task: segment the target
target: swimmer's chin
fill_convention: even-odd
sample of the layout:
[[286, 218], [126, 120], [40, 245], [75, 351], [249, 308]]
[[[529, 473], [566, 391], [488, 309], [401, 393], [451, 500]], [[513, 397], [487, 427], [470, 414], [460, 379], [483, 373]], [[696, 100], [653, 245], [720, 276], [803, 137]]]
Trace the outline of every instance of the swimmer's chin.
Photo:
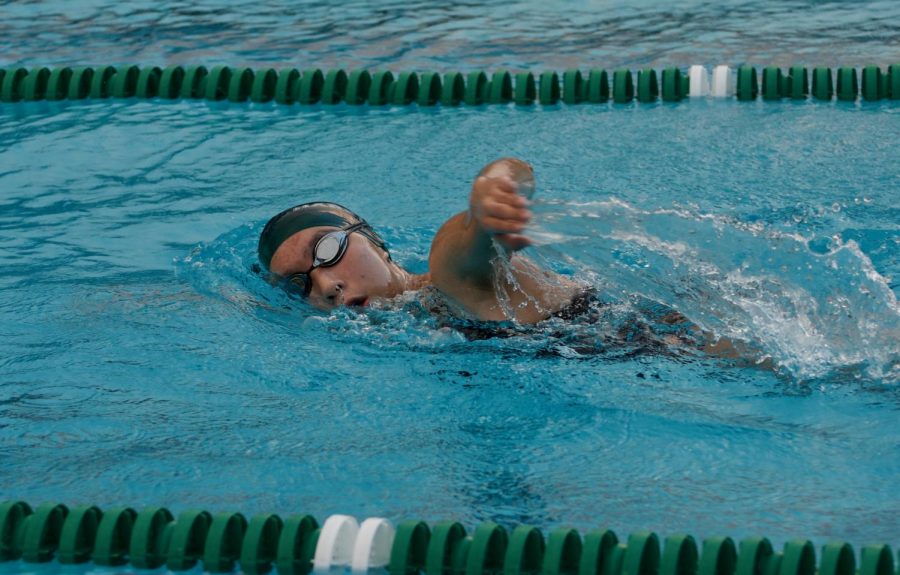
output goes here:
[[[411, 292], [404, 292], [404, 293], [391, 296], [362, 296], [346, 300], [343, 305], [349, 309], [360, 310], [365, 308], [382, 309], [393, 307], [402, 302], [404, 297]], [[416, 290], [410, 290], [413, 292]]]
[[366, 308], [382, 309], [386, 307], [390, 307], [404, 301], [404, 299], [417, 292], [417, 290], [407, 290], [402, 293], [391, 296], [362, 296], [351, 298], [344, 300], [342, 306], [351, 309], [359, 310]]

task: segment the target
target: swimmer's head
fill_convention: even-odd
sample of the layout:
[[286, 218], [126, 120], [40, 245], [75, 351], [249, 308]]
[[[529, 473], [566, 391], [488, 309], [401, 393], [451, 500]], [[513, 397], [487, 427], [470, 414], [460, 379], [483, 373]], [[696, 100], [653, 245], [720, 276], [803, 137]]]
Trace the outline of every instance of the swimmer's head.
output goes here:
[[350, 210], [338, 204], [329, 202], [312, 202], [298, 205], [283, 211], [270, 219], [261, 233], [258, 245], [258, 256], [265, 269], [269, 270], [273, 256], [281, 245], [289, 238], [295, 234], [309, 228], [324, 226], [339, 228], [345, 228], [355, 224], [364, 224], [356, 232], [368, 239], [371, 243], [387, 253], [385, 243], [380, 237], [368, 224], [365, 220]]
[[333, 203], [317, 202], [295, 206], [273, 217], [264, 228], [259, 239], [258, 252], [260, 262], [269, 273], [266, 279], [291, 294], [302, 298], [318, 309], [329, 310], [339, 306], [364, 307], [371, 301], [395, 297], [410, 287], [410, 275], [391, 259], [383, 241], [361, 217], [344, 207]]

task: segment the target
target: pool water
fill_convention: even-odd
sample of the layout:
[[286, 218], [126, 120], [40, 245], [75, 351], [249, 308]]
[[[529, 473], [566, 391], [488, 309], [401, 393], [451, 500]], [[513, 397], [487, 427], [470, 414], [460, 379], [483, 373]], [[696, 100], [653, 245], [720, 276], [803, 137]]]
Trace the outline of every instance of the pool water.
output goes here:
[[[896, 149], [900, 110], [894, 103], [690, 101], [677, 104], [401, 109], [134, 101], [16, 103], [0, 110], [0, 499], [223, 510], [375, 516], [531, 525], [691, 533], [697, 537], [766, 535], [776, 543], [797, 537], [897, 544], [900, 491], [900, 305], [900, 219]], [[696, 353], [582, 353], [565, 337], [581, 325], [538, 328], [519, 337], [469, 341], [418, 310], [413, 295], [366, 311], [316, 312], [272, 289], [252, 271], [257, 235], [267, 218], [292, 204], [324, 198], [362, 213], [388, 241], [395, 259], [413, 271], [425, 271], [431, 236], [446, 218], [464, 209], [473, 176], [488, 161], [509, 154], [533, 163], [537, 178], [533, 258], [624, 299], [636, 294], [670, 305], [712, 333], [747, 342], [777, 365], [772, 370]], [[139, 45], [165, 47], [163, 58], [126, 44], [116, 55], [154, 63], [231, 59], [235, 51], [179, 51], [149, 34]], [[231, 20], [255, 61], [290, 61], [292, 56], [250, 41], [246, 6], [238, 5], [188, 22]], [[79, 52], [52, 40], [47, 52], [32, 43], [20, 63], [73, 63]], [[48, 30], [77, 41], [60, 22], [68, 5], [46, 3]], [[431, 62], [481, 64], [441, 44]], [[138, 8], [114, 18], [129, 34], [145, 24]], [[318, 6], [307, 26], [347, 20]], [[321, 51], [337, 62], [344, 52], [326, 37]], [[361, 23], [375, 18], [377, 10], [353, 4]], [[105, 45], [91, 39], [84, 48], [99, 61]], [[696, 3], [693, 9], [713, 20], [718, 8]], [[859, 3], [858, 11], [890, 10], [882, 3]], [[838, 42], [869, 48], [867, 41], [838, 36]], [[346, 61], [369, 63], [356, 46]], [[640, 4], [634, 10], [660, 14], [661, 8]], [[704, 60], [714, 41], [692, 54]], [[371, 57], [390, 68], [391, 54]], [[4, 563], [4, 572], [32, 568]], [[272, 34], [305, 30], [286, 25]]]

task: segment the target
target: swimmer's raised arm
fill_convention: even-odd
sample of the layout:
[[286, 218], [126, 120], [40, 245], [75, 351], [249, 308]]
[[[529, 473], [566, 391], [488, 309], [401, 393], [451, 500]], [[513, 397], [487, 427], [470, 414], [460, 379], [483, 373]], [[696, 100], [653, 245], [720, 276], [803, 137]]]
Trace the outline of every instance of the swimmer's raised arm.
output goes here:
[[[528, 201], [519, 192], [520, 182], [533, 183], [533, 170], [526, 162], [512, 158], [503, 158], [485, 166], [474, 181], [469, 198], [469, 209], [450, 218], [440, 229], [433, 240], [429, 261], [432, 282], [440, 290], [454, 299], [478, 318], [492, 320], [509, 319], [499, 305], [497, 288], [506, 294], [506, 299], [512, 306], [518, 321], [529, 323], [543, 319], [567, 303], [576, 289], [573, 284], [551, 273], [541, 270], [525, 257], [511, 257], [513, 253], [531, 244], [530, 240], [522, 234], [532, 217]], [[498, 276], [497, 258], [510, 260], [509, 275]]]
[[[531, 218], [527, 200], [517, 193], [518, 187], [517, 182], [533, 178], [532, 168], [523, 161], [511, 158], [504, 158], [490, 163], [482, 169], [472, 185], [468, 211], [459, 213], [447, 221], [437, 233], [432, 244], [429, 263], [435, 283], [458, 283], [462, 280], [473, 286], [492, 287], [493, 269], [492, 260], [498, 256], [508, 257], [509, 253], [529, 245], [529, 240], [521, 234]], [[496, 239], [503, 249], [501, 254], [492, 240]]]

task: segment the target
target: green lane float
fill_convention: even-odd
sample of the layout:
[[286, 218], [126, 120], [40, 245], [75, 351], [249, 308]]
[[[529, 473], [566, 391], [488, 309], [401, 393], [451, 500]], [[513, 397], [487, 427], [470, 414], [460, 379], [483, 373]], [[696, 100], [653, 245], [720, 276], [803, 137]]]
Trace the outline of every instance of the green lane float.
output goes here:
[[388, 571], [391, 575], [417, 575], [424, 567], [431, 532], [427, 524], [421, 521], [409, 520], [400, 523], [397, 527], [394, 542], [391, 549]]
[[536, 88], [534, 75], [530, 72], [523, 72], [516, 75], [515, 92], [514, 98], [516, 105], [530, 105], [534, 103], [536, 99]]
[[714, 537], [704, 540], [700, 557], [699, 570], [698, 575], [730, 575], [735, 573], [737, 562], [737, 549], [733, 541], [730, 537], [723, 537]]
[[162, 73], [160, 67], [146, 67], [141, 69], [137, 78], [136, 92], [136, 96], [140, 98], [153, 98], [159, 96], [159, 83]]
[[858, 80], [855, 68], [847, 67], [840, 67], [837, 73], [837, 85], [836, 87], [838, 100], [845, 101], [854, 101], [857, 99], [859, 90], [858, 85]]
[[[300, 72], [293, 68], [279, 70], [275, 86], [275, 92], [274, 99], [279, 104], [289, 105], [295, 103], [294, 93], [296, 84], [299, 80]], [[346, 84], [346, 78], [344, 78], [344, 89]], [[332, 78], [332, 85], [334, 85], [335, 80]]]
[[45, 98], [48, 83], [51, 73], [48, 68], [37, 68], [31, 70], [22, 82], [21, 92], [24, 100], [29, 101], [41, 100]]
[[416, 102], [419, 106], [428, 107], [436, 105], [441, 97], [443, 83], [439, 74], [430, 72], [420, 75], [419, 90]]
[[606, 71], [601, 69], [594, 69], [589, 72], [587, 83], [587, 92], [585, 100], [590, 103], [604, 103], [608, 101], [610, 93], [609, 86], [608, 75]]
[[673, 66], [665, 69], [615, 70], [610, 76], [604, 69], [548, 71], [536, 75], [531, 72], [511, 72], [506, 70], [435, 73], [410, 71], [395, 74], [388, 70], [376, 71], [308, 68], [304, 70], [218, 66], [116, 66], [0, 69], [0, 103], [94, 99], [200, 99], [241, 103], [294, 105], [337, 104], [380, 106], [431, 106], [532, 105], [553, 106], [561, 102], [567, 105], [614, 103], [678, 102], [689, 96], [774, 101], [785, 99], [851, 102], [861, 101], [900, 100], [900, 63], [883, 68], [876, 66], [832, 68], [793, 66], [785, 70], [772, 66], [759, 69], [746, 64], [735, 70], [726, 65], [715, 66], [711, 73], [705, 66], [693, 65], [686, 71]]
[[662, 74], [662, 97], [663, 101], [670, 102], [680, 101], [687, 93], [687, 79], [678, 68], [671, 67], [664, 70]]
[[778, 100], [787, 95], [785, 91], [785, 86], [784, 77], [782, 71], [779, 67], [768, 67], [763, 70], [762, 79], [762, 96], [764, 100]]
[[881, 100], [884, 96], [885, 87], [884, 78], [879, 68], [875, 66], [868, 66], [863, 69], [861, 79], [861, 90], [863, 99], [870, 101]]
[[484, 104], [488, 86], [488, 82], [487, 75], [483, 72], [470, 72], [465, 81], [465, 88], [463, 102], [468, 105], [473, 106]]
[[77, 100], [87, 98], [90, 92], [93, 81], [94, 71], [91, 67], [77, 67], [74, 68], [68, 82], [68, 87], [66, 91], [66, 98], [73, 100]]
[[185, 77], [185, 71], [183, 67], [179, 66], [169, 66], [159, 75], [158, 96], [164, 99], [174, 99], [178, 97]]
[[182, 81], [180, 94], [182, 98], [191, 99], [202, 98], [205, 94], [205, 89], [209, 72], [205, 66], [193, 66], [185, 69], [185, 73]]
[[693, 537], [689, 535], [673, 535], [666, 538], [663, 552], [661, 560], [660, 575], [691, 575], [697, 573], [699, 555], [695, 541]]
[[393, 74], [389, 71], [376, 72], [373, 76], [368, 99], [368, 103], [373, 106], [382, 106], [388, 103], [391, 94], [395, 83]]
[[96, 533], [96, 538], [92, 544], [91, 540], [84, 541], [86, 546], [93, 548], [90, 558], [95, 564], [106, 566], [120, 566], [128, 563], [131, 538], [134, 525], [138, 513], [131, 508], [116, 508], [100, 513], [101, 518]]
[[117, 98], [130, 98], [136, 95], [137, 82], [140, 75], [140, 69], [136, 66], [128, 66], [117, 71], [110, 81], [112, 85], [110, 96]]
[[371, 83], [371, 75], [368, 71], [362, 70], [357, 70], [349, 73], [344, 100], [351, 105], [360, 105], [364, 103], [368, 95]]
[[825, 67], [818, 67], [813, 70], [812, 83], [812, 90], [813, 97], [819, 100], [831, 100], [834, 94], [833, 80], [831, 68]]
[[743, 66], [738, 70], [737, 83], [737, 98], [743, 101], [756, 100], [758, 93], [758, 88], [757, 73], [756, 69], [750, 66]]
[[466, 91], [465, 81], [462, 74], [458, 72], [450, 72], [444, 75], [443, 85], [440, 103], [445, 106], [458, 106], [463, 99]]
[[89, 562], [92, 550], [89, 542], [95, 540], [97, 531], [102, 513], [99, 508], [92, 506], [81, 506], [71, 510], [60, 534], [57, 558], [61, 564], [77, 564]]
[[520, 525], [513, 530], [509, 538], [506, 555], [504, 562], [504, 575], [526, 575], [539, 572], [543, 566], [545, 547], [543, 535], [538, 529], [530, 526]]
[[544, 105], [554, 105], [558, 103], [561, 95], [559, 77], [557, 73], [552, 71], [546, 71], [541, 74], [539, 81], [539, 87], [538, 94], [539, 102]]
[[207, 537], [200, 556], [204, 571], [212, 573], [228, 573], [233, 571], [240, 556], [242, 544], [248, 525], [244, 516], [239, 513], [229, 513], [225, 512], [216, 514], [213, 518], [207, 531]]
[[220, 65], [212, 68], [206, 77], [204, 82], [205, 88], [204, 93], [204, 97], [208, 100], [216, 101], [223, 100], [227, 97], [232, 74], [231, 67]]
[[254, 71], [248, 68], [233, 70], [231, 80], [228, 87], [228, 101], [237, 103], [246, 101], [250, 96], [255, 77]]
[[570, 69], [564, 72], [563, 79], [563, 102], [570, 105], [580, 103], [584, 98], [584, 80], [581, 71], [574, 69]]
[[503, 70], [493, 73], [491, 78], [489, 88], [490, 92], [487, 100], [489, 104], [504, 104], [512, 101], [513, 93], [513, 82], [512, 77], [509, 72]]
[[156, 569], [162, 566], [166, 561], [166, 549], [169, 545], [171, 532], [169, 526], [175, 521], [172, 514], [167, 508], [149, 508], [138, 513], [134, 523], [128, 551], [130, 563], [134, 567], [140, 569]]
[[728, 537], [709, 537], [700, 544], [689, 534], [672, 535], [662, 540], [655, 532], [634, 532], [623, 542], [609, 529], [592, 530], [582, 537], [574, 528], [556, 527], [546, 539], [538, 528], [521, 525], [509, 531], [493, 522], [484, 522], [469, 534], [459, 522], [447, 521], [431, 526], [418, 520], [402, 521], [396, 527], [384, 518], [370, 518], [360, 523], [353, 517], [335, 514], [320, 525], [311, 515], [258, 514], [248, 522], [241, 513], [213, 513], [195, 508], [176, 515], [163, 507], [151, 507], [138, 512], [125, 506], [108, 510], [86, 505], [71, 508], [53, 503], [33, 507], [22, 501], [0, 503], [0, 562], [20, 560], [29, 563], [45, 563], [55, 559], [62, 564], [131, 565], [134, 569], [188, 571], [200, 564], [208, 573], [230, 573], [238, 569], [248, 575], [263, 575], [274, 570], [280, 575], [326, 574], [345, 567], [357, 575], [383, 570], [398, 575], [608, 575], [895, 575], [894, 553], [888, 545], [865, 545], [858, 557], [849, 543], [835, 540], [824, 545], [817, 566], [815, 545], [804, 539], [791, 539], [778, 551], [766, 537], [748, 537], [737, 545]]
[[[343, 101], [346, 96], [348, 83], [349, 80], [346, 72], [339, 69], [331, 69], [324, 77], [324, 82], [321, 89], [320, 102], [329, 105], [335, 105]], [[284, 70], [282, 74], [288, 73], [292, 75], [291, 86], [293, 86], [299, 81], [300, 75], [298, 71], [294, 70], [290, 70], [286, 72]], [[289, 101], [281, 102], [278, 95], [281, 91], [277, 89], [276, 96], [276, 102], [283, 103], [293, 103], [293, 98]]]
[[254, 74], [253, 82], [250, 91], [250, 100], [257, 103], [264, 103], [272, 100], [275, 95], [275, 88], [278, 76], [276, 70], [270, 68], [259, 71]]
[[13, 70], [7, 70], [2, 77], [2, 84], [0, 84], [0, 101], [5, 102], [19, 102], [22, 98], [21, 85], [29, 73], [27, 69], [23, 68], [18, 68]]
[[615, 70], [613, 77], [613, 101], [616, 103], [628, 103], [632, 101], [634, 97], [634, 87], [632, 74], [630, 70], [620, 70]]
[[[307, 69], [302, 72], [300, 79], [295, 85], [296, 92], [295, 99], [298, 102], [305, 105], [314, 104], [320, 101], [325, 80], [323, 72], [319, 69]], [[370, 91], [372, 85], [370, 82]]]
[[414, 72], [403, 72], [398, 76], [394, 86], [391, 102], [395, 105], [408, 105], [417, 100], [419, 88], [419, 76]]
[[795, 66], [791, 68], [790, 79], [790, 95], [791, 99], [800, 100], [806, 100], [809, 94], [809, 76], [807, 68], [800, 66]]
[[250, 520], [242, 544], [240, 555], [240, 570], [247, 575], [262, 575], [269, 572], [277, 556], [277, 547], [280, 540], [284, 525], [283, 519], [275, 514], [259, 514]]
[[659, 93], [657, 76], [655, 70], [647, 68], [638, 72], [638, 78], [637, 101], [644, 103], [656, 102]]

